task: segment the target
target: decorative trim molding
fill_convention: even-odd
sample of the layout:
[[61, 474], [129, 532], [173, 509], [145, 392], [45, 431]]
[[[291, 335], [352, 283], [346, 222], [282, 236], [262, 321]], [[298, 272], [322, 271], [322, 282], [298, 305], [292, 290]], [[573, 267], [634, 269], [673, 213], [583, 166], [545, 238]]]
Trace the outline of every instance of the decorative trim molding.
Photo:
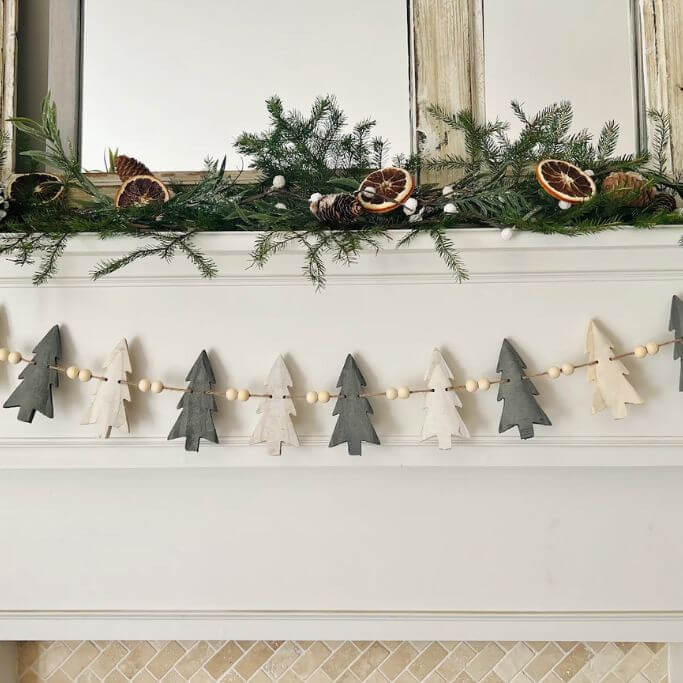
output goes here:
[[0, 638], [7, 640], [102, 639], [267, 639], [444, 640], [590, 640], [669, 642], [683, 640], [683, 611], [478, 612], [470, 611], [340, 611], [182, 610], [146, 611], [142, 610], [2, 610], [0, 614]]
[[222, 436], [220, 445], [204, 444], [199, 454], [189, 454], [183, 450], [182, 443], [168, 442], [165, 438], [118, 437], [102, 440], [86, 437], [0, 438], [0, 469], [34, 470], [145, 469], [170, 468], [210, 469], [238, 468], [383, 467], [449, 468], [474, 467], [580, 467], [585, 468], [683, 466], [683, 437], [679, 436], [592, 436], [537, 436], [528, 442], [509, 435], [481, 436], [457, 443], [450, 451], [439, 452], [432, 441], [420, 442], [417, 436], [381, 436], [382, 447], [364, 446], [364, 456], [359, 458], [348, 457], [344, 448], [328, 448], [329, 435], [300, 436], [301, 447], [289, 449], [285, 447], [281, 457], [267, 455], [265, 447], [249, 445], [249, 436]]

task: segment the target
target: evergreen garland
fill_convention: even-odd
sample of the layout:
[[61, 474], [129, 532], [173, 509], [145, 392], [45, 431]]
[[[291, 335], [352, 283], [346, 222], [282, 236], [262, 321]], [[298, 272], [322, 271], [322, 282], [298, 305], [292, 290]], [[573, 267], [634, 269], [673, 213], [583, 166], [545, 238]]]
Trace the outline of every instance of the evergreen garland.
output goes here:
[[[248, 157], [263, 181], [246, 183], [225, 173], [225, 160], [206, 159], [206, 170], [197, 185], [175, 187], [168, 203], [119, 209], [84, 173], [70, 143], [64, 145], [58, 129], [56, 109], [49, 96], [44, 100], [41, 120], [13, 119], [16, 129], [38, 142], [41, 149], [23, 151], [24, 155], [60, 175], [66, 188], [78, 188], [89, 200], [80, 207], [61, 199], [46, 204], [14, 202], [0, 238], [0, 254], [21, 265], [35, 264], [34, 284], [42, 284], [54, 275], [71, 236], [88, 231], [106, 239], [124, 235], [140, 239], [139, 247], [119, 258], [107, 259], [95, 265], [91, 273], [96, 280], [136, 261], [155, 256], [167, 260], [182, 255], [191, 261], [205, 278], [217, 275], [217, 265], [196, 246], [195, 235], [205, 231], [258, 231], [252, 256], [253, 265], [263, 267], [269, 258], [291, 244], [303, 246], [305, 252], [304, 275], [320, 288], [325, 285], [327, 261], [351, 265], [366, 247], [377, 251], [396, 229], [408, 230], [396, 244], [403, 247], [422, 232], [432, 238], [435, 250], [458, 281], [468, 278], [450, 228], [481, 226], [514, 226], [519, 230], [570, 235], [589, 234], [626, 225], [642, 227], [681, 222], [680, 215], [626, 206], [623, 199], [598, 193], [593, 199], [564, 211], [539, 186], [534, 174], [536, 163], [547, 158], [561, 159], [593, 171], [597, 185], [612, 171], [636, 171], [659, 190], [681, 195], [683, 182], [667, 174], [666, 161], [670, 135], [669, 118], [660, 112], [648, 112], [654, 123], [653, 154], [614, 156], [619, 134], [618, 122], [606, 122], [595, 144], [587, 131], [571, 132], [573, 113], [569, 101], [551, 105], [531, 116], [515, 101], [511, 110], [522, 124], [521, 133], [513, 140], [504, 121], [478, 123], [468, 110], [453, 114], [437, 106], [430, 107], [430, 114], [464, 137], [466, 154], [429, 158], [416, 157], [388, 159], [389, 143], [373, 134], [375, 120], [364, 120], [349, 129], [344, 113], [332, 96], [316, 98], [309, 114], [286, 110], [278, 96], [267, 100], [270, 128], [260, 133], [243, 132], [236, 141], [236, 150]], [[311, 216], [308, 199], [312, 193], [355, 192], [367, 173], [390, 162], [418, 174], [422, 168], [453, 172], [453, 182], [445, 190], [425, 183], [414, 191], [420, 211], [410, 216], [399, 208], [386, 215], [364, 213], [350, 229], [332, 229]], [[280, 174], [286, 178], [286, 187], [274, 188], [271, 180]]]

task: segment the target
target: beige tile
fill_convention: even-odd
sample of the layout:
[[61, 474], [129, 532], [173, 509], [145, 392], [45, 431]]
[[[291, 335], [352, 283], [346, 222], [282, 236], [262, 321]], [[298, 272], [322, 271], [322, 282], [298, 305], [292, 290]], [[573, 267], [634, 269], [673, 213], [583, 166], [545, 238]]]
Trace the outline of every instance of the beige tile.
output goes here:
[[591, 660], [585, 667], [583, 671], [587, 678], [594, 683], [598, 683], [622, 658], [623, 654], [622, 650], [613, 643], [607, 643]]
[[449, 678], [446, 680], [453, 681], [456, 683], [473, 683], [472, 679], [465, 671], [461, 671], [453, 678]]
[[146, 641], [140, 641], [135, 648], [131, 650], [125, 658], [119, 663], [118, 668], [127, 678], [131, 679], [143, 668], [156, 652], [154, 648]]
[[79, 675], [75, 680], [75, 683], [101, 683], [101, 678], [94, 673], [90, 670], [86, 670]]
[[503, 683], [502, 679], [498, 676], [495, 672], [491, 671], [485, 677], [482, 681], [482, 683]]
[[217, 680], [242, 656], [242, 651], [234, 641], [227, 641], [206, 664], [204, 668], [210, 674]]
[[228, 670], [225, 674], [223, 678], [221, 678], [221, 683], [244, 683], [245, 679], [233, 668]]
[[357, 648], [361, 651], [365, 650], [371, 645], [373, 641], [352, 641]]
[[74, 679], [100, 654], [100, 650], [90, 641], [84, 641], [75, 649], [65, 663], [61, 667], [64, 672]]
[[321, 641], [317, 641], [312, 643], [302, 656], [296, 662], [291, 669], [303, 680], [307, 679], [314, 671], [320, 667], [331, 654], [330, 649]]
[[263, 665], [262, 669], [272, 680], [277, 681], [280, 676], [303, 654], [303, 650], [295, 641], [285, 641], [278, 649], [268, 661]]
[[72, 679], [65, 673], [61, 669], [57, 669], [47, 680], [47, 683], [72, 683]]
[[247, 681], [272, 655], [273, 651], [265, 641], [257, 641], [234, 666], [235, 670]]
[[[657, 651], [650, 661], [642, 670], [643, 675], [652, 683], [659, 683], [663, 677], [668, 674], [668, 653], [666, 647]], [[653, 652], [655, 651], [650, 648]]]
[[592, 653], [587, 649], [583, 643], [579, 643], [554, 667], [553, 671], [564, 681], [568, 681], [574, 677], [592, 657]]
[[545, 648], [548, 643], [547, 641], [525, 641], [528, 646], [535, 651], [538, 652]]
[[653, 653], [658, 653], [661, 649], [665, 647], [666, 643], [656, 643], [646, 642], [645, 645], [650, 648]]
[[129, 683], [129, 679], [126, 678], [123, 674], [116, 670], [114, 670], [104, 679], [104, 683]]
[[358, 683], [358, 679], [351, 671], [347, 669], [343, 673], [336, 681], [336, 683]]
[[629, 681], [649, 663], [652, 657], [652, 651], [642, 643], [636, 643], [633, 647], [623, 659], [614, 667], [614, 673], [624, 681]]
[[418, 652], [422, 651], [431, 645], [433, 641], [411, 641], [411, 642]]
[[213, 648], [205, 641], [198, 641], [194, 646], [190, 648], [182, 658], [175, 664], [175, 668], [185, 679], [189, 680], [194, 673], [200, 669], [205, 662], [212, 656]]
[[607, 643], [605, 642], [596, 642], [590, 641], [592, 642], [587, 642], [586, 645], [596, 654], [602, 650]]
[[633, 642], [615, 642], [615, 646], [616, 644], [625, 654], [627, 653], [634, 647], [635, 643]]
[[448, 651], [441, 645], [437, 642], [433, 642], [428, 647], [423, 650], [414, 662], [410, 665], [409, 670], [418, 680], [422, 680], [442, 662], [448, 655]]
[[523, 672], [525, 671], [520, 671], [511, 679], [510, 683], [533, 683], [529, 677]]
[[[278, 683], [298, 683], [302, 680], [290, 669], [284, 673], [282, 677], [279, 679]], [[302, 641], [297, 641], [300, 646]]]
[[[466, 670], [469, 676], [475, 681], [479, 681], [485, 677], [506, 653], [495, 643], [489, 642], [482, 648], [472, 660], [470, 660], [466, 666]], [[469, 642], [470, 646], [475, 643]]]
[[317, 669], [308, 679], [306, 679], [307, 683], [330, 683], [332, 679], [324, 673], [323, 669]]
[[531, 680], [535, 681], [539, 681], [563, 658], [564, 654], [560, 648], [555, 643], [550, 642], [528, 663], [524, 670]]
[[283, 645], [285, 641], [280, 640], [278, 641], [271, 640], [269, 641], [265, 641], [273, 651], [274, 651], [278, 649]]
[[296, 641], [302, 648], [302, 649], [306, 650], [312, 645], [314, 641], [308, 641], [298, 640], [300, 641]]
[[185, 653], [185, 649], [176, 641], [171, 641], [162, 647], [147, 665], [147, 670], [151, 673], [158, 679], [161, 679]]
[[351, 641], [345, 641], [323, 664], [322, 669], [331, 679], [336, 680], [342, 673], [359, 655], [360, 653], [356, 646]]
[[175, 669], [168, 672], [162, 679], [161, 683], [187, 683], [188, 678], [181, 676]]
[[396, 680], [395, 678], [395, 683], [415, 683], [416, 679], [408, 671], [404, 671]]
[[[133, 679], [133, 683], [158, 683], [158, 679], [157, 679], [145, 669], [142, 669]], [[152, 644], [152, 647], [156, 650]]]
[[562, 683], [562, 679], [553, 671], [550, 671], [543, 679], [543, 683]]
[[381, 640], [383, 641], [377, 641], [379, 642], [383, 645], [391, 652], [392, 652], [398, 648], [404, 641], [403, 641]]
[[389, 655], [389, 650], [378, 642], [374, 642], [363, 653], [349, 668], [359, 680], [363, 680], [383, 662]]
[[381, 665], [380, 669], [384, 676], [393, 681], [402, 671], [406, 669], [411, 662], [417, 657], [418, 653], [411, 643], [407, 642], [402, 642]]
[[249, 681], [249, 683], [271, 683], [271, 678], [268, 676], [261, 670], [256, 672]]
[[64, 642], [54, 642], [48, 648], [43, 650], [40, 656], [33, 665], [34, 670], [43, 678], [46, 679], [58, 668], [62, 665], [71, 654], [71, 650]]
[[[460, 673], [464, 670], [467, 664], [477, 653], [466, 643], [460, 642], [453, 650], [449, 656], [440, 664], [438, 671], [445, 680], [451, 681], [455, 680]], [[468, 680], [471, 677], [467, 676]]]
[[517, 642], [511, 647], [503, 658], [498, 662], [494, 668], [496, 675], [504, 681], [511, 681], [524, 667], [528, 663], [533, 659], [534, 655], [533, 651], [527, 645], [522, 642]]
[[449, 652], [456, 648], [461, 642], [462, 641], [439, 641], [443, 647], [449, 651]]
[[648, 681], [641, 673], [637, 673], [630, 679], [630, 683], [648, 683]]
[[248, 650], [253, 646], [256, 641], [235, 641], [240, 648], [244, 651], [246, 652]]
[[566, 653], [572, 650], [578, 643], [575, 641], [557, 641], [557, 645]]
[[218, 680], [211, 675], [204, 669], [200, 669], [190, 678], [190, 683], [214, 683]]
[[99, 655], [89, 667], [101, 680], [105, 677], [127, 653], [128, 651], [123, 644], [117, 641], [112, 641], [103, 649]]
[[506, 652], [512, 649], [519, 641], [497, 641], [499, 646], [501, 646]]
[[23, 674], [36, 660], [40, 654], [41, 650], [38, 642], [22, 642], [17, 644], [17, 653], [18, 671], [19, 675]]

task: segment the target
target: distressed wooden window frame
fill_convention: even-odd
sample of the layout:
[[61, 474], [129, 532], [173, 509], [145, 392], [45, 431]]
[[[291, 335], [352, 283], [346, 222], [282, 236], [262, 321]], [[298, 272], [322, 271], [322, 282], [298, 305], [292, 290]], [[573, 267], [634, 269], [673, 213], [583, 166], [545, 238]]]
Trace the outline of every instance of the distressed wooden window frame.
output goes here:
[[[483, 0], [407, 0], [410, 59], [410, 78], [411, 124], [414, 148], [432, 155], [463, 152], [463, 140], [429, 115], [427, 109], [430, 104], [438, 104], [452, 111], [470, 108], [478, 119], [485, 117]], [[653, 108], [670, 113], [672, 128], [669, 158], [673, 172], [683, 172], [683, 3], [678, 0], [630, 0], [635, 34], [635, 62], [638, 73], [637, 94], [641, 113]], [[49, 4], [50, 19], [48, 86], [58, 107], [63, 136], [79, 147], [81, 72], [81, 0], [51, 0]], [[2, 19], [2, 97], [3, 130], [11, 137], [6, 172], [12, 173], [14, 165], [14, 133], [7, 119], [16, 114], [16, 73], [18, 0], [0, 0]], [[183, 184], [196, 181], [199, 172], [167, 172], [155, 170], [164, 181]], [[97, 185], [112, 192], [120, 181], [114, 174], [94, 173], [90, 176]], [[652, 140], [646, 117], [641, 117], [639, 128], [641, 140]], [[438, 182], [448, 179], [440, 174], [425, 174], [421, 180]], [[241, 181], [248, 182], [255, 179], [256, 173], [247, 171], [241, 174]]]

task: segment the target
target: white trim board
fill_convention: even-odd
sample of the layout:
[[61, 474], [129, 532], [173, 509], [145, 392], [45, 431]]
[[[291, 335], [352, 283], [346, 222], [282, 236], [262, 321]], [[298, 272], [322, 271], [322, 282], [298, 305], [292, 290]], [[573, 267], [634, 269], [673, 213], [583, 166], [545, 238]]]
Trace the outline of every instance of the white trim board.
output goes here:
[[683, 640], [683, 611], [643, 612], [384, 612], [226, 611], [216, 610], [194, 611], [6, 611], [0, 611], [0, 640], [155, 639], [221, 639], [425, 640], [565, 640], [674, 642]]

